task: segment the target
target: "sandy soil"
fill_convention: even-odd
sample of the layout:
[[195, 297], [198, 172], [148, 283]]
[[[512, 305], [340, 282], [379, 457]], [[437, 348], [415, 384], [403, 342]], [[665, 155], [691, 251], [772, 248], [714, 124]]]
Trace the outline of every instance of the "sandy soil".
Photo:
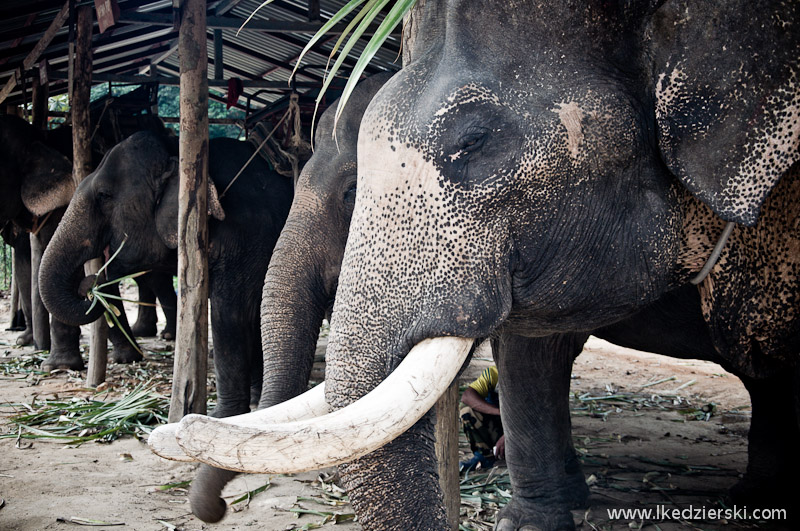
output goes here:
[[[579, 529], [628, 529], [643, 526], [653, 529], [715, 529], [728, 526], [774, 528], [772, 523], [710, 519], [673, 521], [662, 519], [610, 519], [609, 508], [720, 508], [726, 490], [737, 481], [746, 465], [746, 436], [749, 424], [749, 398], [739, 380], [712, 363], [694, 360], [677, 360], [620, 348], [593, 338], [575, 364], [572, 384], [573, 434], [592, 492], [590, 509], [573, 512]], [[235, 504], [222, 524], [205, 525], [190, 514], [185, 487], [160, 490], [159, 486], [191, 480], [195, 466], [165, 461], [152, 454], [144, 443], [129, 436], [109, 444], [87, 443], [77, 447], [41, 440], [0, 439], [0, 529], [51, 530], [77, 529], [81, 521], [96, 520], [135, 530], [264, 529], [268, 530], [315, 529], [331, 514], [349, 515], [352, 508], [340, 503], [333, 470], [290, 476], [239, 476], [223, 493], [229, 503], [268, 482], [270, 486], [247, 501]], [[7, 418], [35, 401], [93, 395], [83, 384], [84, 372], [44, 375], [10, 370], [33, 349], [13, 346], [16, 332], [0, 332], [0, 433], [16, 433]], [[139, 382], [150, 381], [160, 392], [168, 393], [171, 370], [170, 342], [152, 339], [144, 342], [148, 361], [130, 366], [111, 366], [105, 396], [114, 397]], [[491, 503], [477, 504], [473, 498], [462, 505], [463, 522], [479, 530], [481, 521], [490, 521], [496, 507]], [[490, 362], [485, 353], [476, 357], [465, 381]], [[0, 323], [8, 323], [8, 298], [0, 300]], [[361, 529], [355, 521], [336, 524], [338, 530]], [[497, 466], [492, 477], [501, 477], [508, 471]], [[468, 449], [462, 439], [461, 452], [466, 456]]]

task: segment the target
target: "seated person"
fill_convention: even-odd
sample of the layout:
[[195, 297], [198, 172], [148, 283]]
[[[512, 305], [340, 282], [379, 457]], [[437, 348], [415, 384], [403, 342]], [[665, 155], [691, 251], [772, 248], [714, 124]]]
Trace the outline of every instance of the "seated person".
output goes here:
[[467, 387], [461, 398], [462, 406], [460, 410], [460, 416], [463, 429], [469, 441], [470, 447], [473, 453], [473, 457], [467, 461], [461, 462], [459, 468], [461, 472], [476, 468], [479, 463], [483, 469], [494, 466], [495, 458], [503, 459], [505, 452], [505, 441], [500, 417], [499, 402], [499, 396], [496, 389], [498, 380], [498, 373], [496, 367], [492, 366], [484, 370], [478, 378]]

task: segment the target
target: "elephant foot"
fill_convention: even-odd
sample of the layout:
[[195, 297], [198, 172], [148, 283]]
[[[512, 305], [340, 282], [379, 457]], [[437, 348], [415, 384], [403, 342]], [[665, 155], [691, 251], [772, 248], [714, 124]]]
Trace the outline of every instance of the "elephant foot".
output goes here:
[[110, 361], [116, 363], [127, 364], [142, 361], [144, 358], [141, 353], [137, 351], [134, 347], [129, 344], [125, 344], [123, 345], [115, 346], [110, 356]]
[[553, 506], [522, 499], [515, 495], [509, 504], [499, 512], [497, 518], [496, 531], [573, 531], [575, 526], [572, 514], [566, 505]]
[[175, 328], [170, 329], [166, 328], [160, 333], [160, 337], [165, 340], [174, 340], [176, 335], [176, 331]]
[[52, 350], [47, 358], [42, 362], [41, 369], [47, 372], [58, 369], [62, 369], [80, 371], [85, 368], [83, 360], [79, 351], [75, 350]]
[[32, 345], [34, 342], [32, 329], [27, 328], [16, 338], [16, 344], [20, 346], [25, 346]]
[[566, 460], [565, 465], [565, 471], [567, 475], [566, 486], [567, 497], [570, 509], [582, 509], [587, 508], [590, 494], [590, 490], [586, 482], [581, 463], [577, 456], [573, 451]]
[[131, 330], [135, 337], [155, 337], [157, 334], [157, 327], [155, 322], [143, 322], [140, 320], [138, 320], [132, 325]]
[[763, 507], [786, 507], [793, 506], [795, 502], [794, 490], [786, 487], [796, 481], [797, 474], [786, 475], [782, 474], [768, 478], [754, 478], [747, 475], [732, 487], [729, 492], [729, 497], [732, 503], [738, 506]]

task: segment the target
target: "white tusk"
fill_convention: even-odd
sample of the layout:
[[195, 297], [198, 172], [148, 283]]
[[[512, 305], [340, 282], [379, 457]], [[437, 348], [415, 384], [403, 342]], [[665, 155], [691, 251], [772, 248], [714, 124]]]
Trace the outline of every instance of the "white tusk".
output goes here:
[[[329, 407], [324, 398], [324, 382], [306, 392], [280, 404], [267, 408], [249, 413], [217, 420], [226, 423], [233, 423], [243, 426], [262, 426], [266, 424], [282, 423], [320, 416], [329, 412]], [[196, 461], [182, 450], [176, 439], [176, 433], [179, 423], [171, 423], [157, 427], [150, 435], [148, 439], [148, 444], [153, 452], [164, 458], [177, 461]]]
[[474, 343], [473, 339], [443, 337], [423, 341], [416, 345], [396, 369], [375, 389], [349, 406], [320, 417], [277, 424], [259, 426], [235, 422], [236, 417], [218, 419], [197, 415], [188, 415], [181, 420], [176, 435], [178, 443], [189, 456], [217, 467], [241, 472], [260, 473], [294, 473], [337, 465], [368, 454], [399, 436], [414, 424], [432, 407], [458, 374]]

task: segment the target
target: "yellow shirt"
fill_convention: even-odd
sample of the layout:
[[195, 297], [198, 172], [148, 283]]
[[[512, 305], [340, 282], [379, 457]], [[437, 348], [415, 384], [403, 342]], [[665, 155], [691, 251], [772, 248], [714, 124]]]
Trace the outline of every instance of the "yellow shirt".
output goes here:
[[486, 399], [490, 392], [495, 390], [498, 382], [498, 372], [496, 366], [490, 366], [482, 371], [479, 377], [468, 386], [476, 391], [482, 398]]

